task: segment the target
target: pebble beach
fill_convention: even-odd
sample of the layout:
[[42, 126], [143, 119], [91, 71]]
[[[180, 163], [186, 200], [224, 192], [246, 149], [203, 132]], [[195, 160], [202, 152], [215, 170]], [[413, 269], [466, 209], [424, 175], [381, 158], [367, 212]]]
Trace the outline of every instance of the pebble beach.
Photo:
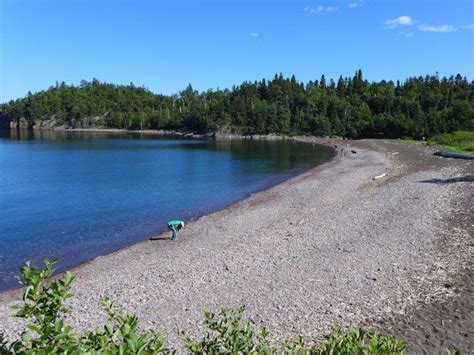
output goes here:
[[[437, 353], [449, 345], [468, 353], [474, 350], [474, 311], [472, 287], [473, 240], [474, 236], [473, 184], [474, 166], [472, 161], [449, 159], [433, 156], [433, 150], [424, 146], [391, 141], [364, 140], [354, 141], [302, 138], [309, 143], [320, 143], [335, 146], [338, 154], [333, 160], [272, 188], [255, 194], [225, 209], [202, 217], [186, 225], [176, 240], [170, 241], [167, 233], [93, 260], [72, 270], [76, 277], [69, 321], [80, 329], [96, 326], [105, 320], [99, 301], [107, 295], [128, 312], [139, 316], [142, 328], [153, 328], [166, 331], [168, 345], [179, 346], [184, 335], [194, 336], [200, 331], [203, 312], [245, 304], [247, 317], [258, 326], [268, 327], [274, 343], [285, 343], [301, 335], [310, 343], [320, 341], [334, 323], [344, 326], [355, 324], [393, 334], [407, 341], [409, 353]], [[0, 294], [0, 327], [10, 339], [22, 328], [10, 307], [22, 292], [14, 290]]]

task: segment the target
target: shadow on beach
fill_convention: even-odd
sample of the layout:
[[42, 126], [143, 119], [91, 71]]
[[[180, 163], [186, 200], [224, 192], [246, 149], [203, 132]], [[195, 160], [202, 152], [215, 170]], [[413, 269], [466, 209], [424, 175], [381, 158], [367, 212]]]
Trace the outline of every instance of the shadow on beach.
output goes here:
[[437, 179], [424, 180], [418, 182], [424, 183], [443, 184], [447, 184], [463, 182], [474, 182], [474, 175], [467, 175], [465, 176], [460, 177], [445, 179]]
[[147, 240], [153, 241], [160, 240], [171, 240], [171, 238], [169, 237], [152, 237]]

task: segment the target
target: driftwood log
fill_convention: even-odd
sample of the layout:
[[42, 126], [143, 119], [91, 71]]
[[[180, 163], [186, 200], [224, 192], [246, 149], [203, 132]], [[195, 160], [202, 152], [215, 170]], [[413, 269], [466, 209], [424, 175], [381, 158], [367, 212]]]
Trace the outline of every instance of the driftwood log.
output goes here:
[[463, 159], [467, 159], [469, 160], [474, 159], [474, 156], [463, 154], [456, 153], [452, 153], [445, 151], [437, 151], [439, 152], [435, 152], [434, 155], [447, 158]]

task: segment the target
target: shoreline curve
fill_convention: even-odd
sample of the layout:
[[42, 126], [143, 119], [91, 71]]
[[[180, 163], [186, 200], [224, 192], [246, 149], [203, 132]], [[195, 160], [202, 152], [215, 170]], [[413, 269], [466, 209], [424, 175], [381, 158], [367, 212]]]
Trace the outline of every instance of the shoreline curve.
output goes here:
[[[167, 330], [169, 344], [178, 345], [183, 333], [191, 335], [198, 331], [202, 312], [246, 303], [248, 316], [255, 324], [267, 326], [276, 342], [285, 342], [300, 334], [310, 341], [318, 342], [332, 324], [365, 324], [377, 328], [377, 321], [404, 314], [408, 324], [402, 329], [391, 328], [396, 322], [387, 320], [380, 329], [385, 332], [390, 330], [409, 341], [409, 351], [416, 352], [423, 350], [433, 353], [450, 343], [464, 351], [472, 349], [472, 336], [461, 336], [462, 329], [472, 323], [472, 319], [450, 323], [450, 329], [424, 342], [414, 330], [422, 321], [411, 318], [420, 304], [433, 305], [466, 297], [472, 278], [466, 278], [472, 268], [472, 214], [467, 214], [462, 223], [452, 217], [472, 207], [467, 204], [474, 191], [469, 181], [447, 182], [456, 177], [473, 174], [473, 164], [434, 157], [430, 148], [389, 141], [338, 141], [304, 138], [313, 143], [326, 141], [343, 147], [337, 157], [300, 175], [190, 223], [173, 244], [163, 240], [144, 241], [74, 268], [76, 282], [73, 288], [76, 298], [71, 301], [72, 312], [68, 320], [80, 329], [96, 325], [102, 320], [99, 302], [104, 295], [110, 296], [129, 313], [137, 314], [144, 328], [152, 327]], [[0, 294], [0, 312], [7, 337], [16, 333], [21, 325], [11, 314], [9, 307], [13, 298]], [[472, 314], [471, 303], [462, 301], [465, 313]], [[434, 319], [450, 316], [450, 312], [444, 315], [435, 308]], [[457, 279], [464, 279], [465, 287], [458, 286]], [[373, 178], [385, 174], [382, 179]]]

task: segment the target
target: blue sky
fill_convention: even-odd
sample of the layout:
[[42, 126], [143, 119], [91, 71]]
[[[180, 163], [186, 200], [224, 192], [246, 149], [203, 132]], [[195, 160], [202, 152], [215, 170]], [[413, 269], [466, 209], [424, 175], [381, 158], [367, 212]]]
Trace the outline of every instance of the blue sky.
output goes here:
[[302, 81], [318, 79], [321, 74], [334, 78], [351, 75], [360, 67], [368, 80], [397, 79], [439, 72], [440, 76], [460, 73], [470, 79], [474, 79], [474, 0], [423, 0], [273, 1], [227, 1], [55, 0], [0, 0], [0, 102], [24, 96], [29, 90], [33, 92], [48, 88], [57, 81], [78, 84], [81, 79], [90, 80], [94, 77], [107, 82], [142, 85], [155, 92], [168, 94], [180, 91], [190, 82], [198, 90], [230, 87], [243, 81], [270, 78], [276, 73], [295, 74]]

